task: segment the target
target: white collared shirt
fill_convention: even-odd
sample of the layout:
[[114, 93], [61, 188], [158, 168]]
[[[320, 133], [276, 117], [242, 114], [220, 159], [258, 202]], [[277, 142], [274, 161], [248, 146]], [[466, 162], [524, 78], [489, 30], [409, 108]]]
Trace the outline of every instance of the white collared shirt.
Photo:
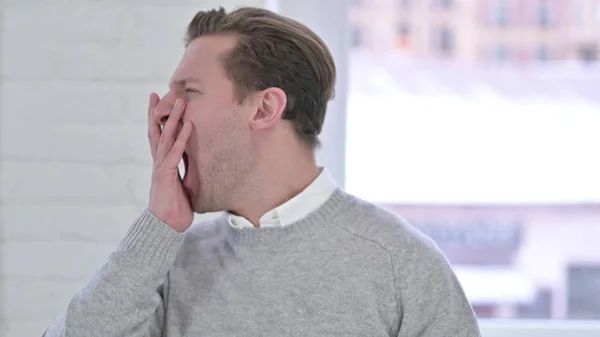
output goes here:
[[[313, 182], [299, 194], [278, 207], [266, 213], [260, 218], [259, 223], [261, 228], [272, 227], [282, 227], [290, 224], [302, 219], [326, 202], [337, 188], [337, 185], [326, 168], [321, 168], [321, 172]], [[249, 228], [255, 228], [250, 221], [240, 216], [230, 214], [229, 218], [229, 222], [231, 226], [238, 229]]]

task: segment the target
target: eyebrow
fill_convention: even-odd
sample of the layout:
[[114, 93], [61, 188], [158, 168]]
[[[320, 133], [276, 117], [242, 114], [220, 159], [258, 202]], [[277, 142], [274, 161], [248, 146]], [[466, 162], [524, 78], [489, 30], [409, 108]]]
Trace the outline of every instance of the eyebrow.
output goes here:
[[189, 77], [190, 78], [186, 78], [178, 80], [172, 81], [170, 84], [170, 86], [174, 86], [183, 87], [187, 84], [190, 83], [199, 83], [203, 82], [201, 80], [197, 78]]

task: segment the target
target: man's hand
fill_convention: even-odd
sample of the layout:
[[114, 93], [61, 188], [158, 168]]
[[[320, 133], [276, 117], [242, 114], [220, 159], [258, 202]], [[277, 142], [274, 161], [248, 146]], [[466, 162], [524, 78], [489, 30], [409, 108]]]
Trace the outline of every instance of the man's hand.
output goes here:
[[185, 101], [179, 98], [174, 105], [163, 130], [154, 117], [154, 111], [160, 101], [159, 96], [153, 93], [150, 97], [148, 112], [148, 134], [153, 162], [152, 181], [150, 191], [149, 210], [152, 214], [178, 232], [183, 232], [191, 226], [193, 219], [193, 212], [189, 198], [182, 184], [182, 178], [179, 173], [178, 166], [182, 158], [188, 140], [192, 132], [192, 126], [190, 122], [186, 122], [181, 126], [183, 112], [185, 108]]

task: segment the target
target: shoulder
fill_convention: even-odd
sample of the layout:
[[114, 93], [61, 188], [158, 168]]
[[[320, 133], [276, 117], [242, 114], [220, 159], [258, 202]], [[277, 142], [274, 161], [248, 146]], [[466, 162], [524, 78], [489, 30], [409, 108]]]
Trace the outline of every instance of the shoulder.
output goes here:
[[225, 238], [228, 224], [227, 216], [225, 214], [218, 213], [205, 216], [199, 221], [194, 222], [185, 233], [185, 238], [182, 246], [181, 251], [189, 253], [189, 250], [197, 250], [202, 247], [205, 247], [214, 243], [219, 243]]
[[[342, 217], [342, 221], [338, 221], [337, 225], [347, 231], [362, 238], [376, 243], [389, 253], [394, 277], [394, 283], [397, 298], [402, 309], [415, 311], [409, 313], [404, 311], [406, 318], [415, 322], [426, 321], [434, 322], [442, 329], [444, 324], [451, 326], [456, 326], [457, 322], [464, 322], [465, 326], [475, 326], [472, 310], [462, 288], [447, 259], [435, 242], [399, 216], [381, 207], [354, 197], [349, 196], [353, 204]], [[452, 322], [445, 322], [449, 318]], [[444, 317], [435, 316], [440, 314]]]
[[351, 205], [347, 207], [344, 213], [339, 215], [336, 219], [336, 224], [344, 230], [354, 235], [376, 243], [397, 257], [412, 259], [416, 258], [415, 253], [422, 258], [441, 256], [441, 252], [433, 240], [428, 237], [400, 216], [380, 206], [351, 195], [346, 193], [346, 197], [349, 201]]
[[456, 278], [446, 257], [435, 242], [405, 220], [401, 216], [372, 203], [365, 201], [353, 196], [346, 196], [351, 200], [352, 206], [347, 208], [345, 212], [337, 218], [336, 225], [350, 234], [373, 243], [386, 251], [389, 256], [397, 286], [400, 291], [409, 290], [424, 282], [456, 283]]

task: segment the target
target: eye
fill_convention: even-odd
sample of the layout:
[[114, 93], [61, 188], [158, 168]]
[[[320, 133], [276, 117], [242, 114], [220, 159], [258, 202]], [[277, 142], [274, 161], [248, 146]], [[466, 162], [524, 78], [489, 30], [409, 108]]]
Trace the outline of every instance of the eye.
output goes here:
[[185, 91], [187, 93], [199, 93], [199, 91], [195, 89], [191, 88], [186, 88]]

